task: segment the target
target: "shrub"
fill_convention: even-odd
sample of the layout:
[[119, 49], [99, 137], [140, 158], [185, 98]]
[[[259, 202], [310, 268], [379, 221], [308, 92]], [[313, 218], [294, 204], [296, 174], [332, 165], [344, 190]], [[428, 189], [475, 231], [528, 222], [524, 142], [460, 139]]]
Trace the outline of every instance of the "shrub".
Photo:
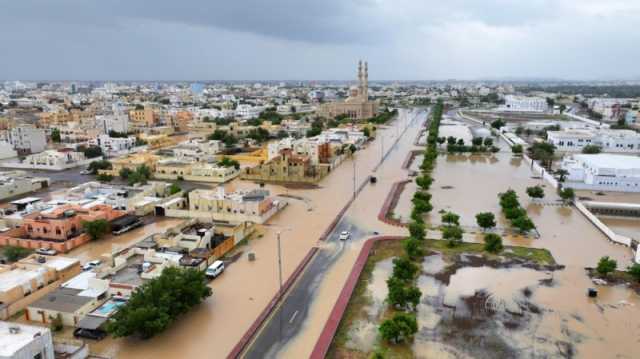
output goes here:
[[617, 261], [613, 259], [612, 260], [609, 256], [605, 256], [601, 258], [600, 259], [597, 265], [596, 270], [599, 274], [603, 276], [607, 276], [610, 273], [615, 271], [617, 267]]
[[489, 234], [485, 234], [484, 239], [485, 245], [484, 243], [484, 248], [487, 252], [494, 253], [499, 253], [503, 248], [502, 239], [499, 235], [492, 233], [487, 233]]
[[417, 332], [418, 327], [415, 315], [406, 313], [396, 313], [393, 318], [385, 320], [380, 326], [379, 331], [382, 339], [388, 342], [396, 343], [410, 340], [413, 335]]
[[478, 225], [479, 226], [484, 229], [492, 228], [496, 226], [495, 217], [494, 213], [488, 212], [481, 212], [476, 215], [476, 221]]

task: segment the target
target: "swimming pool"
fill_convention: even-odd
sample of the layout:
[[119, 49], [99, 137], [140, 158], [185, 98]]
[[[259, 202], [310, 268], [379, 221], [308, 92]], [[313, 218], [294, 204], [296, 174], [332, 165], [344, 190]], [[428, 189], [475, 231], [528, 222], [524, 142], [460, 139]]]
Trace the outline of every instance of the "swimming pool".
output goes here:
[[122, 306], [127, 302], [121, 299], [116, 299], [112, 298], [93, 311], [92, 314], [100, 316], [108, 317], [112, 315]]

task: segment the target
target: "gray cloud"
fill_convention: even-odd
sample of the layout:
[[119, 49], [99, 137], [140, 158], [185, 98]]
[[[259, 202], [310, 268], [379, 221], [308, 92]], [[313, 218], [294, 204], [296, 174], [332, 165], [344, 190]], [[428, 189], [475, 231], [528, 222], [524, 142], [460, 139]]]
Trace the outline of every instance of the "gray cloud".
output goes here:
[[0, 62], [0, 78], [9, 79], [345, 79], [353, 77], [353, 67], [358, 58], [368, 58], [372, 79], [411, 79], [482, 78], [498, 76], [579, 78], [617, 77], [636, 77], [640, 75], [633, 61], [640, 56], [639, 42], [640, 4], [633, 0], [531, 0], [526, 2], [507, 0], [449, 0], [445, 2], [434, 0], [328, 0], [324, 1], [264, 0], [209, 1], [201, 0], [166, 1], [117, 0], [22, 0], [4, 1], [0, 13], [0, 33], [4, 34]]

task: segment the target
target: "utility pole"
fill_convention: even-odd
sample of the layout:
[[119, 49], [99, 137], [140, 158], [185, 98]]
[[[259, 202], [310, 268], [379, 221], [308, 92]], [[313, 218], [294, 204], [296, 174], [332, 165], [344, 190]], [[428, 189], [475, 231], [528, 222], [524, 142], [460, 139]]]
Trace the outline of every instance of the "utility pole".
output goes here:
[[[277, 234], [277, 248], [278, 260], [279, 282], [279, 296], [278, 294], [279, 300], [281, 299], [283, 294], [282, 291], [283, 287], [282, 276], [282, 265], [281, 250], [280, 231], [278, 231]], [[283, 310], [282, 306], [279, 311], [279, 329], [280, 341], [282, 341], [282, 308]]]
[[356, 195], [356, 163], [355, 152], [352, 152], [352, 156], [353, 172], [353, 198], [355, 201]]

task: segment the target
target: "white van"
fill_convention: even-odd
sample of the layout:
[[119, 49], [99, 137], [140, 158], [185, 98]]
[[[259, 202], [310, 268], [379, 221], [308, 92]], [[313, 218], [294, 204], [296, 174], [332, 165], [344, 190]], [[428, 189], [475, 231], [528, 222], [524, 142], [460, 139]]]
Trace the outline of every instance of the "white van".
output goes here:
[[218, 260], [213, 263], [206, 269], [205, 274], [207, 277], [212, 279], [215, 278], [223, 272], [225, 267], [223, 262], [219, 260]]

